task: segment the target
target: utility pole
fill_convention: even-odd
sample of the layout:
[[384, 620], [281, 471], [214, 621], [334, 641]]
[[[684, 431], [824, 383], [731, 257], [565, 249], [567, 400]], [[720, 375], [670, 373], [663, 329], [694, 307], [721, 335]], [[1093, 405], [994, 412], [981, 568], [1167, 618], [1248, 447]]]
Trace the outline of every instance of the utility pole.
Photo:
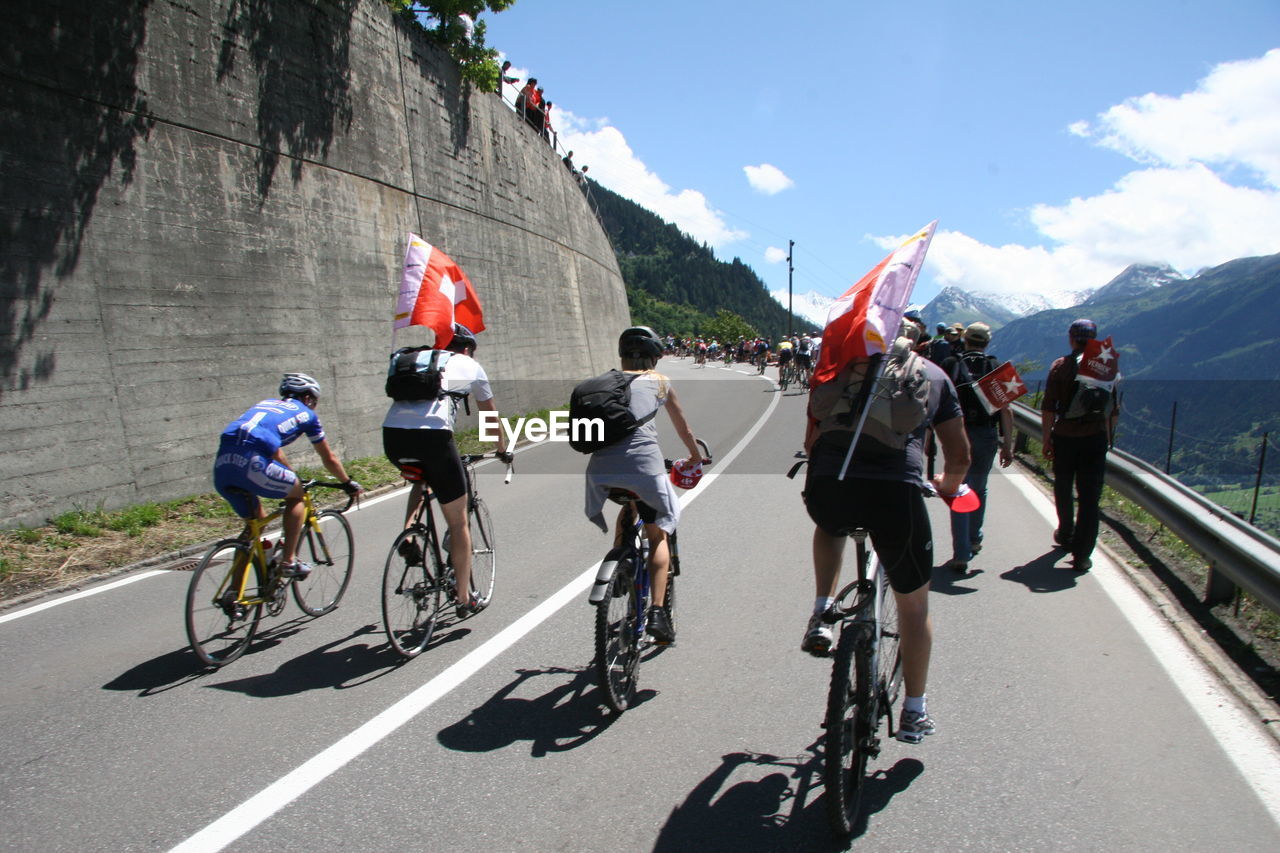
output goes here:
[[793, 305], [792, 288], [793, 272], [792, 259], [794, 244], [794, 240], [789, 240], [788, 263], [788, 340], [793, 336]]

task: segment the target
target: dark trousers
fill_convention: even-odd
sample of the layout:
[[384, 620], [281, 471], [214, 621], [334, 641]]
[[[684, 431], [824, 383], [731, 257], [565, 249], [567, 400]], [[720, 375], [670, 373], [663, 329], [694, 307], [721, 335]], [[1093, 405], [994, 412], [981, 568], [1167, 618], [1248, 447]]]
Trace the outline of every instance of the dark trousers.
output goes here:
[[1106, 433], [1100, 433], [1092, 436], [1078, 437], [1053, 436], [1053, 465], [1055, 502], [1061, 539], [1072, 541], [1072, 552], [1074, 557], [1089, 557], [1095, 546], [1099, 528], [1099, 507], [1103, 485], [1108, 444]]

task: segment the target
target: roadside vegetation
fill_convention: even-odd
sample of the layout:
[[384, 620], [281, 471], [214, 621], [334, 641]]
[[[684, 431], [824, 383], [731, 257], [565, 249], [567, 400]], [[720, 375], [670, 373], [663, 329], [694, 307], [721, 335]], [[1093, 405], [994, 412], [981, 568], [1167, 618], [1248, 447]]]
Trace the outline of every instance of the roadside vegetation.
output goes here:
[[[99, 506], [87, 506], [64, 512], [40, 527], [24, 527], [0, 532], [0, 602], [34, 592], [67, 586], [124, 567], [238, 534], [241, 525], [225, 501], [213, 492], [166, 502], [145, 504], [107, 512]], [[397, 470], [382, 456], [355, 459], [344, 463], [348, 473], [369, 491], [396, 486], [403, 482]], [[456, 437], [461, 453], [477, 453], [492, 449], [492, 445], [481, 444], [475, 429], [458, 433]], [[322, 468], [301, 468], [298, 473], [307, 478], [329, 478]], [[550, 410], [545, 409], [532, 416], [546, 418]]]

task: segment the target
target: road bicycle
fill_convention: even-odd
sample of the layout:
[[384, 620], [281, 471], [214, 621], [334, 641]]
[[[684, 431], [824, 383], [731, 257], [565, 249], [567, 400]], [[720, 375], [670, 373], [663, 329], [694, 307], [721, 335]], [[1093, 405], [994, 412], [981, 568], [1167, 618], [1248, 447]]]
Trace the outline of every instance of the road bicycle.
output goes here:
[[780, 369], [779, 378], [779, 387], [781, 391], [785, 391], [789, 385], [796, 381], [795, 366], [791, 361], [787, 361]]
[[886, 576], [873, 550], [867, 547], [868, 530], [856, 529], [849, 534], [855, 543], [857, 579], [845, 586], [822, 617], [826, 623], [840, 625], [839, 639], [836, 645], [825, 719], [824, 771], [829, 816], [832, 826], [840, 835], [851, 835], [859, 817], [868, 761], [879, 756], [881, 740], [877, 733], [881, 717], [886, 720], [886, 737], [894, 737], [894, 706], [900, 697], [902, 685], [902, 669], [897, 605]]
[[[608, 707], [619, 713], [626, 710], [634, 699], [642, 657], [656, 642], [647, 633], [651, 591], [651, 579], [648, 565], [650, 547], [638, 509], [639, 497], [628, 489], [615, 488], [610, 490], [609, 499], [622, 505], [618, 520], [618, 542], [603, 559], [588, 600], [596, 609], [594, 667]], [[664, 607], [674, 630], [675, 624], [676, 578], [681, 574], [677, 532], [672, 532], [667, 539], [670, 559]], [[706, 444], [699, 439], [703, 457], [710, 464], [710, 454]], [[665, 468], [670, 471], [673, 460], [664, 460]]]
[[345, 489], [342, 483], [312, 480], [304, 483], [303, 501], [305, 514], [297, 548], [297, 558], [311, 565], [312, 571], [304, 578], [281, 575], [276, 551], [269, 553], [269, 543], [262, 537], [268, 527], [283, 515], [283, 507], [261, 519], [248, 519], [240, 537], [221, 540], [213, 545], [197, 566], [190, 581], [185, 606], [185, 623], [190, 646], [202, 663], [212, 667], [222, 667], [241, 656], [255, 636], [264, 607], [269, 615], [276, 616], [286, 607], [289, 589], [302, 612], [313, 617], [323, 616], [337, 607], [350, 581], [354, 559], [354, 541], [351, 527], [344, 515], [356, 498], [351, 493], [345, 506], [317, 511], [311, 491], [317, 488]]
[[[441, 607], [458, 606], [453, 565], [449, 553], [450, 538], [447, 529], [441, 537], [431, 507], [435, 495], [427, 493], [410, 525], [396, 537], [387, 556], [382, 583], [382, 608], [384, 628], [392, 648], [404, 658], [413, 658], [422, 652], [430, 642], [439, 623]], [[472, 560], [469, 593], [478, 613], [491, 602], [496, 579], [496, 555], [493, 523], [487, 506], [477, 493], [474, 466], [489, 454], [461, 455], [466, 480], [467, 515], [471, 538]], [[421, 481], [422, 474], [416, 459], [401, 459], [398, 465], [409, 482]], [[509, 464], [506, 482], [511, 482], [511, 468]]]

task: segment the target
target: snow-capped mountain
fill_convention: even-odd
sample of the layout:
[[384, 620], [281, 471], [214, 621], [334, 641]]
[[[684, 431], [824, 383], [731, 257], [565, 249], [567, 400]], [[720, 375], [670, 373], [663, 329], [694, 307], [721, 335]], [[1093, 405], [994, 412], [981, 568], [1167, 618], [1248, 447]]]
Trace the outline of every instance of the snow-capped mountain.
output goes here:
[[1169, 284], [1186, 280], [1184, 276], [1168, 264], [1135, 264], [1128, 267], [1105, 285], [1092, 292], [1081, 304], [1093, 305], [1145, 295], [1151, 291]]
[[[798, 322], [805, 320], [815, 325], [815, 329], [820, 329], [825, 325], [829, 308], [836, 298], [825, 296], [812, 290], [806, 293], [792, 293], [792, 310]], [[788, 294], [786, 290], [771, 291], [773, 298], [786, 308], [788, 304]]]

